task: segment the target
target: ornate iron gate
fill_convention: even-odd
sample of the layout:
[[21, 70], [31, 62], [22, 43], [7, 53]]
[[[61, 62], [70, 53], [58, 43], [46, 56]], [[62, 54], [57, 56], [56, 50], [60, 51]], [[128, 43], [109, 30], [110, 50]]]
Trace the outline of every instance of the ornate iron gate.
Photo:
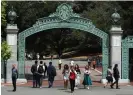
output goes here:
[[32, 26], [34, 27], [29, 28], [24, 31], [20, 33], [19, 34], [18, 38], [19, 59], [18, 58], [19, 62], [19, 78], [24, 78], [25, 55], [25, 41], [26, 37], [27, 37], [38, 32], [43, 31], [48, 29], [59, 28], [70, 28], [82, 30], [93, 34], [101, 38], [102, 40], [102, 52], [103, 56], [102, 60], [103, 70], [102, 76], [104, 80], [105, 79], [106, 73], [108, 67], [109, 59], [109, 52], [108, 54], [109, 49], [108, 46], [109, 48], [108, 34], [102, 31], [95, 27], [91, 21], [91, 20], [84, 18], [80, 17], [80, 15], [75, 13], [74, 14], [72, 8], [69, 4], [63, 3], [57, 8], [55, 13], [52, 14], [48, 17], [41, 18]]
[[122, 40], [122, 79], [129, 79], [129, 48], [133, 48], [133, 36], [130, 36], [126, 37], [126, 38]]

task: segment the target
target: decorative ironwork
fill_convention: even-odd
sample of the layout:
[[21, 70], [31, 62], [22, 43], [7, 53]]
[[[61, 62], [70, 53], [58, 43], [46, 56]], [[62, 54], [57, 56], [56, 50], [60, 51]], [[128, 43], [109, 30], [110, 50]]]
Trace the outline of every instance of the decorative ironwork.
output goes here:
[[24, 58], [25, 52], [25, 38], [29, 36], [38, 32], [50, 29], [57, 28], [70, 28], [82, 30], [93, 34], [101, 38], [102, 38], [102, 50], [103, 58], [102, 62], [103, 68], [103, 78], [105, 78], [107, 69], [108, 67], [109, 60], [107, 59], [109, 58], [108, 51], [108, 34], [102, 31], [97, 28], [92, 24], [91, 20], [80, 17], [78, 14], [74, 13], [73, 12], [73, 11], [70, 5], [66, 4], [61, 4], [57, 9], [55, 13], [52, 14], [48, 17], [46, 17], [38, 19], [38, 21], [32, 26], [34, 27], [29, 28], [24, 31], [20, 33], [19, 34], [19, 42], [18, 40], [19, 46], [19, 68], [22, 68], [18, 70], [21, 75], [24, 74], [24, 67], [23, 69], [25, 62]]
[[126, 38], [122, 40], [122, 79], [129, 79], [129, 48], [133, 48], [133, 36], [130, 36], [126, 37]]

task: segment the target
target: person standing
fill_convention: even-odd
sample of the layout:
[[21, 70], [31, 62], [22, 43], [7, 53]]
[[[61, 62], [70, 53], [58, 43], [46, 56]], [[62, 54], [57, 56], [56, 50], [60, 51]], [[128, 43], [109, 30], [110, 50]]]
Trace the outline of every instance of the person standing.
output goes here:
[[69, 78], [70, 81], [71, 93], [75, 92], [74, 91], [75, 83], [76, 75], [76, 71], [74, 70], [74, 66], [72, 66], [70, 67]]
[[44, 73], [44, 78], [46, 78], [47, 66], [45, 62], [44, 63], [45, 70]]
[[12, 78], [13, 90], [15, 93], [16, 89], [16, 83], [18, 76], [18, 71], [16, 67], [15, 68], [15, 64], [13, 64], [12, 67]]
[[49, 88], [53, 87], [54, 77], [55, 79], [56, 74], [56, 70], [54, 66], [53, 67], [52, 62], [49, 62], [49, 65], [47, 69], [48, 80], [49, 84]]
[[76, 76], [75, 83], [75, 89], [78, 89], [78, 85], [80, 85], [80, 77], [81, 71], [80, 73], [79, 65], [77, 63], [75, 66], [75, 70], [77, 74]]
[[94, 71], [96, 66], [96, 62], [95, 58], [92, 62], [93, 67]]
[[109, 86], [112, 88], [113, 88], [113, 85], [116, 84], [116, 89], [120, 89], [118, 86], [118, 82], [120, 77], [118, 68], [118, 64], [115, 64], [115, 65], [113, 69], [113, 74], [115, 81], [114, 83]]
[[37, 60], [41, 59], [40, 58], [40, 56], [38, 52], [36, 56]]
[[112, 67], [113, 66], [109, 66], [107, 72], [107, 77], [106, 78], [107, 82], [106, 84], [105, 82], [104, 89], [108, 84], [109, 83], [111, 83], [112, 85], [113, 81], [113, 75], [112, 77], [113, 73], [111, 69]]
[[84, 76], [83, 84], [85, 89], [87, 84], [88, 87], [86, 88], [89, 89], [89, 85], [92, 85], [92, 82], [90, 76], [91, 70], [90, 72], [89, 68], [87, 64], [85, 67]]
[[74, 66], [74, 61], [71, 61], [70, 63], [70, 67], [73, 66]]
[[64, 68], [62, 72], [64, 81], [64, 87], [66, 90], [68, 86], [69, 74], [69, 67], [66, 63], [64, 66]]
[[91, 62], [88, 56], [88, 66], [90, 67], [91, 66]]
[[35, 61], [35, 64], [33, 66], [32, 64], [31, 71], [33, 75], [33, 88], [37, 87], [37, 67], [38, 61]]
[[61, 66], [62, 62], [60, 58], [58, 64], [59, 70], [61, 70]]
[[39, 87], [42, 88], [43, 79], [45, 68], [43, 64], [43, 61], [40, 61], [40, 63], [37, 67], [38, 76], [39, 80], [38, 78]]

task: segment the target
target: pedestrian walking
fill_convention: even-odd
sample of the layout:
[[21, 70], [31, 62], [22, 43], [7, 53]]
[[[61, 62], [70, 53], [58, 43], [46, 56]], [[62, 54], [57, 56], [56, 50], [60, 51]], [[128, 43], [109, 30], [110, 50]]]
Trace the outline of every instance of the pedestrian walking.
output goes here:
[[111, 86], [113, 82], [113, 77], [112, 66], [109, 66], [107, 71], [107, 75], [106, 79], [107, 81], [104, 86], [104, 89], [110, 82]]
[[75, 85], [75, 89], [78, 89], [78, 87], [80, 84], [80, 76], [81, 72], [79, 68], [79, 65], [77, 63], [75, 66], [75, 70], [77, 74], [76, 73]]
[[120, 77], [118, 68], [118, 64], [115, 64], [114, 68], [113, 69], [113, 74], [115, 81], [112, 85], [110, 85], [112, 89], [113, 87], [113, 85], [116, 84], [116, 89], [120, 89], [118, 85], [118, 82]]
[[49, 65], [47, 69], [48, 80], [49, 84], [49, 88], [53, 87], [54, 77], [55, 79], [56, 74], [56, 70], [54, 66], [53, 67], [52, 62], [49, 62]]
[[37, 67], [38, 75], [38, 79], [39, 87], [42, 88], [43, 77], [44, 75], [45, 68], [43, 64], [43, 61], [40, 61], [40, 63]]
[[47, 66], [45, 62], [44, 63], [45, 70], [44, 73], [44, 78], [46, 78]]
[[15, 93], [16, 89], [16, 83], [18, 76], [18, 71], [14, 63], [12, 66], [12, 78], [13, 90]]
[[71, 93], [75, 92], [74, 91], [75, 83], [76, 75], [76, 71], [74, 70], [74, 66], [72, 66], [70, 67], [69, 78], [70, 81]]
[[31, 71], [33, 75], [33, 88], [37, 87], [37, 76], [38, 78], [37, 73], [37, 67], [38, 61], [35, 61], [35, 64], [32, 65], [31, 70]]
[[66, 63], [64, 66], [64, 68], [62, 72], [64, 81], [64, 88], [67, 89], [68, 87], [69, 74], [69, 67]]
[[91, 62], [89, 56], [87, 62], [88, 60], [88, 66], [90, 67], [91, 66]]
[[93, 68], [94, 70], [96, 67], [96, 62], [95, 58], [92, 62]]
[[73, 66], [74, 66], [74, 61], [71, 61], [70, 63], [70, 67]]
[[61, 70], [61, 66], [62, 62], [60, 58], [58, 64], [59, 70]]
[[85, 89], [87, 84], [87, 89], [89, 89], [89, 85], [92, 85], [92, 82], [90, 76], [91, 72], [88, 66], [88, 65], [85, 66], [84, 77], [83, 84]]
[[36, 55], [37, 60], [41, 59], [40, 58], [40, 56], [38, 52]]

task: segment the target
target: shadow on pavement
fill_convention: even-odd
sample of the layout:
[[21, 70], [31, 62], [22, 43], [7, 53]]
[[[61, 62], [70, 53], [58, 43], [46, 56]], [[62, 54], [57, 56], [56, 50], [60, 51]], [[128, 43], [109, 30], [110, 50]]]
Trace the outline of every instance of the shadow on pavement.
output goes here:
[[7, 90], [7, 92], [13, 92], [13, 90]]
[[64, 92], [71, 93], [71, 91], [66, 91], [68, 90], [64, 91]]
[[57, 90], [67, 90], [63, 88], [59, 89]]

